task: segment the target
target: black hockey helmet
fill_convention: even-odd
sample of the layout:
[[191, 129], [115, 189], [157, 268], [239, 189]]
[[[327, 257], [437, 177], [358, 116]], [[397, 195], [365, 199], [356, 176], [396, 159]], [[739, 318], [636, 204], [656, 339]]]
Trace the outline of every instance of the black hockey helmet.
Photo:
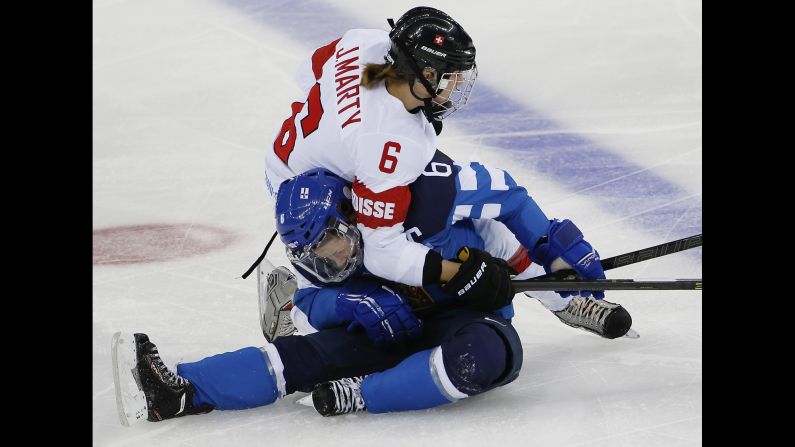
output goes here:
[[[441, 120], [465, 105], [477, 76], [477, 70], [475, 62], [475, 47], [469, 35], [458, 23], [445, 13], [432, 7], [415, 7], [405, 13], [395, 22], [387, 19], [392, 28], [389, 34], [391, 46], [386, 59], [402, 77], [410, 82], [417, 78], [433, 96], [436, 101], [426, 101], [426, 114], [432, 119]], [[421, 74], [424, 69], [429, 69], [434, 73], [434, 77], [430, 82]], [[441, 100], [436, 99], [441, 95]]]

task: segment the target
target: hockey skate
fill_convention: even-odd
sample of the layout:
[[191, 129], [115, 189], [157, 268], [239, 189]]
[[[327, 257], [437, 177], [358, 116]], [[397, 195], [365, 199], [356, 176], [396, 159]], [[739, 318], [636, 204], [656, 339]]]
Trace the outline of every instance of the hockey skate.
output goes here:
[[332, 416], [362, 411], [366, 411], [366, 406], [361, 393], [361, 384], [366, 376], [357, 376], [359, 377], [345, 378], [318, 384], [312, 392], [311, 395], [301, 399], [298, 403], [305, 405], [312, 405], [322, 416]]
[[619, 304], [609, 302], [603, 299], [598, 301], [592, 297], [586, 298], [578, 296], [570, 301], [565, 309], [553, 312], [562, 322], [570, 326], [588, 331], [609, 339], [613, 339], [624, 336], [631, 338], [639, 338], [638, 333], [631, 329], [632, 319], [629, 313]]
[[297, 331], [290, 316], [290, 312], [293, 306], [292, 298], [297, 288], [297, 281], [295, 276], [288, 268], [281, 266], [275, 268], [264, 258], [257, 270], [260, 319], [261, 328], [267, 341], [272, 342], [279, 337], [293, 334]]
[[193, 387], [190, 382], [171, 371], [163, 364], [156, 347], [145, 334], [124, 334], [118, 332], [113, 335], [112, 344], [113, 370], [118, 414], [121, 424], [127, 426], [144, 420], [157, 421], [192, 414], [206, 413], [214, 409], [208, 405], [193, 408]]

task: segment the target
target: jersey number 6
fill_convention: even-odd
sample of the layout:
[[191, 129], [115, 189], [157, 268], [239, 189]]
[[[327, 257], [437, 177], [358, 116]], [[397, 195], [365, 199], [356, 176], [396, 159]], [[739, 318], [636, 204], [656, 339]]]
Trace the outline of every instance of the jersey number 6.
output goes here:
[[295, 102], [291, 104], [292, 110], [292, 115], [285, 120], [279, 133], [273, 145], [274, 151], [283, 162], [287, 165], [289, 157], [295, 146], [297, 131], [295, 121], [296, 116], [303, 108], [305, 104], [308, 104], [308, 113], [301, 121], [301, 126], [303, 137], [305, 138], [318, 129], [320, 122], [324, 112], [320, 98], [320, 84], [316, 83], [310, 90], [306, 103]]
[[401, 149], [400, 144], [396, 142], [388, 141], [384, 146], [379, 166], [380, 171], [390, 174], [395, 171], [398, 160], [396, 155], [390, 154], [390, 150], [394, 150], [394, 153], [399, 153]]

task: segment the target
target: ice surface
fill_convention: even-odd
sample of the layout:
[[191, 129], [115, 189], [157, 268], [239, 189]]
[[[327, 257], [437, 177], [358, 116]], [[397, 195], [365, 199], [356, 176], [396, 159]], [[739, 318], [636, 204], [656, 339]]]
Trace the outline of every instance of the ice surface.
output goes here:
[[[264, 343], [257, 318], [256, 281], [238, 278], [261, 251], [274, 229], [263, 177], [263, 156], [299, 92], [291, 78], [300, 61], [350, 27], [386, 28], [386, 17], [396, 17], [417, 3], [405, 1], [147, 0], [94, 0], [94, 112], [93, 435], [94, 445], [232, 445], [486, 445], [635, 446], [700, 445], [702, 441], [702, 292], [613, 292], [608, 297], [629, 309], [641, 339], [607, 340], [564, 326], [538, 303], [517, 296], [515, 325], [523, 341], [524, 364], [521, 376], [508, 386], [437, 409], [399, 414], [323, 418], [294, 401], [305, 395], [299, 392], [271, 406], [238, 412], [219, 412], [126, 428], [117, 421], [110, 358], [110, 338], [115, 331], [147, 332], [168, 364]], [[701, 2], [645, 0], [464, 2], [444, 0], [432, 3], [462, 22], [477, 44], [479, 76], [471, 104], [448, 120], [439, 146], [456, 160], [478, 160], [506, 169], [528, 189], [548, 215], [573, 219], [604, 257], [702, 232]], [[608, 278], [684, 278], [701, 276], [701, 249], [610, 271]], [[276, 264], [285, 263], [278, 241], [268, 255]]]

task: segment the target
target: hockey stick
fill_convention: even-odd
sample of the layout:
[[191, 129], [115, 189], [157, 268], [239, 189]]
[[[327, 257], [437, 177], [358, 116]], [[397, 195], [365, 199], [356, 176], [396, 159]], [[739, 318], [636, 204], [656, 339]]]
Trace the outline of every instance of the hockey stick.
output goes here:
[[573, 291], [616, 290], [702, 290], [702, 279], [684, 279], [649, 281], [626, 279], [571, 280], [561, 279], [549, 279], [545, 280], [532, 279], [512, 281], [516, 292], [533, 291]]
[[[702, 246], [702, 233], [697, 235], [692, 236], [650, 247], [604, 259], [600, 261], [604, 271], [636, 263]], [[567, 269], [544, 275], [533, 278], [532, 281], [559, 280], [572, 280], [577, 278], [576, 273], [572, 270]], [[522, 281], [515, 281], [516, 284]]]
[[[562, 270], [531, 279], [512, 281], [517, 292], [532, 291], [551, 291], [564, 290], [568, 291], [597, 290], [702, 290], [702, 279], [683, 279], [660, 281], [637, 281], [630, 279], [614, 279], [580, 280], [575, 271], [571, 270]], [[608, 270], [635, 263], [702, 246], [702, 234], [693, 236], [604, 259], [601, 263], [604, 270]]]
[[257, 266], [262, 262], [266, 255], [270, 247], [278, 233], [275, 231], [262, 253], [258, 258], [241, 277], [245, 280]]
[[683, 251], [697, 247], [702, 246], [702, 234], [693, 236], [662, 244], [628, 253], [601, 260], [601, 263], [604, 270], [612, 269], [639, 262]]

